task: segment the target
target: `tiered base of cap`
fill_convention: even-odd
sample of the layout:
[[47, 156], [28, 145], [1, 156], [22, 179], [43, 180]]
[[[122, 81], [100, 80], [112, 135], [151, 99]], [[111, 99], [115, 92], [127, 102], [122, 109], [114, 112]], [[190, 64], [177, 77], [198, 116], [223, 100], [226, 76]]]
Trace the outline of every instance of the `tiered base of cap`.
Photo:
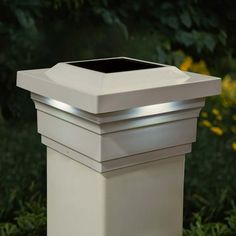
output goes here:
[[204, 99], [197, 99], [160, 104], [101, 114], [93, 114], [69, 106], [69, 105], [50, 99], [38, 95], [32, 94], [32, 99], [34, 100], [37, 111], [38, 121], [38, 131], [42, 136], [42, 142], [47, 146], [99, 172], [104, 172], [143, 163], [186, 154], [191, 151], [191, 143], [195, 141], [196, 134], [197, 118], [201, 109], [204, 105]]

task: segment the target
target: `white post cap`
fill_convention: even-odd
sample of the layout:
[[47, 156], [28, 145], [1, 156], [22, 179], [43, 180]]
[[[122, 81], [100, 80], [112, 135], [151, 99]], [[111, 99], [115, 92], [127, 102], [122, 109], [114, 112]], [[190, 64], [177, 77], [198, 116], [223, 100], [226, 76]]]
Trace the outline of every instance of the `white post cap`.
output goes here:
[[17, 86], [25, 89], [42, 96], [51, 98], [69, 105], [94, 114], [111, 112], [136, 107], [164, 103], [174, 101], [185, 100], [209, 96], [219, 94], [221, 90], [221, 83], [220, 78], [181, 71], [177, 67], [123, 57], [110, 58], [82, 61], [65, 62], [57, 64], [51, 68], [47, 69], [43, 69], [19, 71], [17, 75]]
[[38, 131], [42, 136], [42, 142], [47, 146], [65, 155], [90, 167], [99, 172], [103, 172], [156, 160], [185, 154], [191, 152], [191, 143], [195, 141], [196, 137], [197, 118], [201, 109], [204, 105], [204, 97], [219, 94], [221, 89], [221, 83], [220, 78], [180, 71], [177, 67], [122, 57], [104, 59], [59, 63], [49, 69], [18, 71], [17, 85], [30, 91], [37, 110]]

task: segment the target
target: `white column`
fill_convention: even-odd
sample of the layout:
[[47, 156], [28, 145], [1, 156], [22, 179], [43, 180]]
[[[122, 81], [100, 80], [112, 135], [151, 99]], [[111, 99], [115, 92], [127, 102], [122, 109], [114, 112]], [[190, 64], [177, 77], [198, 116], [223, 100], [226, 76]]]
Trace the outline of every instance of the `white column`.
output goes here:
[[48, 236], [71, 236], [75, 235], [98, 236], [154, 236], [158, 235], [165, 236], [182, 236], [182, 231], [183, 188], [184, 174], [184, 156], [179, 156], [120, 169], [104, 173], [99, 173], [77, 162], [58, 152], [48, 148], [47, 156], [48, 210]]
[[[36, 106], [38, 117], [38, 130], [42, 136], [42, 141], [48, 148], [47, 156], [48, 232], [49, 236], [79, 235], [94, 236], [143, 236], [147, 235], [182, 236], [182, 221], [184, 170], [185, 153], [191, 152], [191, 143], [195, 140], [196, 132], [196, 119], [201, 108], [204, 104], [204, 99], [199, 99], [137, 108], [132, 110], [133, 118], [127, 120], [131, 110], [114, 112], [106, 114], [106, 122], [102, 120], [97, 124], [51, 106], [55, 101], [46, 104], [42, 97], [31, 94]], [[96, 115], [89, 114], [91, 119], [95, 119]]]
[[204, 97], [220, 93], [220, 78], [182, 72], [175, 67], [126, 58], [109, 58], [111, 59], [96, 60], [68, 63], [59, 63], [51, 68], [18, 72], [17, 85], [30, 91], [37, 110], [38, 131], [42, 136], [42, 142], [47, 148], [47, 188], [48, 236], [182, 236], [184, 168], [185, 154], [191, 152], [191, 145], [196, 139], [197, 118], [201, 109], [204, 105]]

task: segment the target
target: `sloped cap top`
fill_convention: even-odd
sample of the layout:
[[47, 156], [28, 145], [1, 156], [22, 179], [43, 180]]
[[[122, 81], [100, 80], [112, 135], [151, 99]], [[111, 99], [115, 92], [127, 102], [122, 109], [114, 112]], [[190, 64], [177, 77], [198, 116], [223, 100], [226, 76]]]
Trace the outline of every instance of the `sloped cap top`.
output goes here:
[[54, 81], [64, 86], [96, 95], [101, 95], [114, 93], [128, 91], [132, 91], [142, 89], [152, 88], [156, 86], [166, 85], [170, 85], [174, 83], [180, 83], [190, 78], [186, 74], [182, 72], [174, 66], [170, 66], [146, 62], [128, 58], [114, 58], [94, 60], [63, 63], [58, 63], [50, 69], [45, 72], [47, 76]]
[[[67, 62], [59, 63], [49, 69], [34, 70], [22, 71], [18, 72], [18, 76], [17, 85], [34, 93], [52, 98], [70, 105], [92, 113], [99, 113], [115, 111], [135, 107], [167, 102], [177, 100], [182, 100], [205, 96], [220, 94], [220, 82], [219, 78], [183, 72], [176, 67], [172, 66], [149, 62], [123, 57], [117, 57], [115, 58], [110, 58], [82, 61]], [[207, 90], [205, 86], [209, 86]]]

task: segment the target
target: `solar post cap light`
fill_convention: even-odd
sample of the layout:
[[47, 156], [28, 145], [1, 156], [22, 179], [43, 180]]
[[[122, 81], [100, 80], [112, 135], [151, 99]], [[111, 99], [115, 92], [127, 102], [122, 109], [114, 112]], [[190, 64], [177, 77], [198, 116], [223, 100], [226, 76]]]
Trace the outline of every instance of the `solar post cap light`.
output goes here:
[[182, 229], [184, 169], [185, 154], [191, 152], [191, 144], [196, 138], [197, 117], [204, 104], [204, 97], [220, 94], [221, 88], [221, 82], [219, 78], [182, 71], [175, 67], [123, 57], [60, 63], [48, 69], [26, 70], [17, 72], [17, 86], [30, 91], [37, 110], [38, 131], [42, 136], [42, 143], [47, 146], [47, 184], [48, 236], [158, 236], [182, 236]]

